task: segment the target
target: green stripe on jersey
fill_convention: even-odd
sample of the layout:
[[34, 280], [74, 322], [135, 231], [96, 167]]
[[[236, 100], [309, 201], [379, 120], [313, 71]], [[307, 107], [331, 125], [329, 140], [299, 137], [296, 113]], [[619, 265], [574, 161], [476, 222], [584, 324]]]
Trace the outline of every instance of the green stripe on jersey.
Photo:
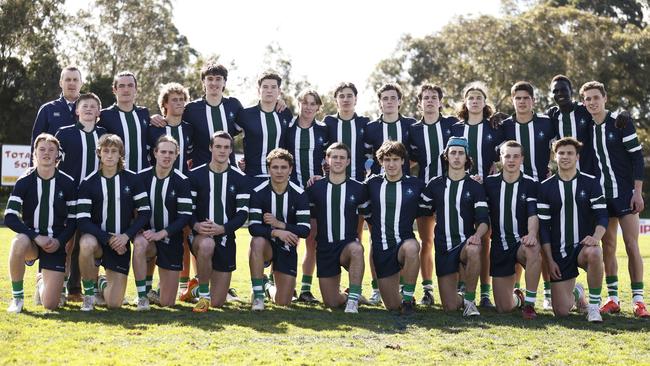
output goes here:
[[[436, 123], [432, 125], [426, 125], [426, 134], [425, 139], [429, 140], [424, 142], [429, 144], [429, 154], [426, 158], [430, 160], [431, 168], [428, 179], [438, 175], [438, 169], [439, 161], [438, 157], [442, 141], [438, 141], [438, 129], [439, 123]], [[421, 169], [425, 169], [422, 166]]]
[[574, 223], [574, 207], [575, 205], [573, 191], [573, 181], [566, 182], [562, 182], [564, 193], [564, 200], [563, 204], [564, 210], [564, 229], [565, 251], [567, 247], [572, 249], [574, 244], [574, 231], [576, 223]]
[[133, 115], [135, 111], [131, 112], [121, 112], [124, 113], [128, 130], [128, 145], [129, 159], [127, 163], [128, 165], [128, 169], [135, 171], [139, 170], [138, 162], [140, 158], [140, 142], [138, 139], [138, 127], [135, 119]]
[[562, 137], [576, 137], [574, 136], [573, 135], [572, 127], [571, 114], [572, 112], [567, 114], [563, 113], [562, 114]]
[[513, 215], [516, 213], [512, 211], [510, 205], [513, 201], [514, 190], [515, 183], [508, 183], [504, 181], [501, 183], [505, 185], [504, 197], [502, 199], [503, 203], [501, 209], [503, 213], [503, 218], [504, 222], [503, 224], [504, 234], [506, 241], [504, 249], [514, 246], [516, 243], [516, 239], [514, 233], [514, 224]]
[[211, 114], [213, 131], [217, 132], [218, 131], [225, 131], [224, 125], [221, 114], [220, 106], [210, 106], [209, 105]]
[[520, 134], [520, 142], [523, 147], [523, 151], [528, 152], [524, 154], [524, 163], [523, 165], [524, 169], [524, 173], [532, 177], [534, 176], [532, 168], [532, 163], [531, 159], [533, 148], [531, 144], [529, 132], [529, 128], [534, 128], [532, 122], [528, 122], [530, 123], [522, 124], [516, 123], [518, 126]]
[[91, 174], [95, 169], [97, 156], [95, 151], [96, 149], [96, 132], [88, 133], [82, 131], [83, 137], [85, 140], [85, 145], [86, 149], [82, 153], [84, 156], [80, 158], [84, 159], [86, 168], [84, 172], [82, 172], [82, 179], [87, 176]]
[[54, 181], [54, 179], [44, 180], [40, 178], [36, 178], [41, 188], [41, 194], [39, 198], [38, 211], [38, 230], [41, 235], [48, 236], [50, 227], [49, 223], [50, 211], [51, 206], [50, 201], [51, 190], [53, 190], [52, 184]]
[[449, 216], [444, 219], [449, 220], [450, 233], [447, 234], [450, 235], [452, 243], [452, 248], [457, 246], [461, 244], [460, 229], [461, 231], [459, 220], [460, 214], [457, 208], [456, 203], [456, 199], [458, 195], [458, 191], [459, 187], [461, 181], [454, 181], [450, 179], [447, 181], [450, 183], [449, 190], [449, 195], [448, 199], [449, 205]]
[[110, 233], [121, 234], [116, 232], [116, 222], [117, 216], [115, 210], [116, 193], [115, 180], [115, 176], [109, 179], [107, 178], [101, 178], [105, 179], [107, 190], [105, 198], [107, 201], [107, 217], [105, 217], [106, 227], [106, 231]]
[[331, 196], [328, 201], [328, 205], [330, 209], [331, 213], [329, 223], [332, 235], [332, 240], [340, 240], [341, 236], [340, 215], [344, 215], [344, 211], [338, 210], [341, 206], [341, 185], [328, 183], [331, 189]]
[[299, 152], [300, 170], [302, 180], [301, 183], [303, 187], [307, 187], [307, 182], [311, 176], [310, 155], [312, 151], [311, 136], [311, 129], [303, 129], [298, 126], [296, 132], [300, 134], [298, 152]]
[[480, 163], [478, 155], [478, 143], [479, 135], [478, 137], [479, 128], [480, 124], [476, 125], [467, 125], [468, 131], [467, 136], [469, 147], [469, 153], [471, 158], [473, 162], [471, 172], [473, 175], [478, 173], [482, 174], [482, 172], [478, 172], [478, 167]]
[[389, 140], [397, 141], [398, 139], [398, 124], [399, 123], [396, 122], [392, 123], [387, 123], [387, 134], [386, 139]]
[[277, 129], [274, 113], [263, 112], [265, 116], [265, 121], [262, 122], [266, 124], [267, 136], [266, 135], [267, 143], [267, 151], [261, 152], [265, 155], [272, 150], [277, 147], [276, 144], [276, 139], [279, 133]]
[[395, 219], [397, 206], [397, 184], [394, 182], [387, 182], [386, 185], [384, 201], [385, 199], [385, 223], [386, 223], [384, 228], [386, 240], [388, 245], [392, 246], [397, 244], [395, 239], [396, 237]]
[[[353, 120], [349, 121], [345, 121], [338, 119], [341, 126], [341, 134], [340, 138], [342, 143], [343, 143], [351, 149], [353, 145], [352, 142], [352, 130], [354, 126], [352, 122]], [[352, 167], [356, 162], [356, 151], [352, 150], [351, 162], [346, 169], [346, 173], [348, 177], [352, 175]]]
[[279, 220], [285, 222], [286, 218], [284, 216], [284, 204], [285, 194], [278, 194], [274, 192], [271, 193], [275, 196], [275, 218]]
[[224, 202], [222, 201], [223, 191], [223, 184], [224, 174], [212, 173], [214, 185], [211, 190], [214, 207], [214, 222], [218, 224], [224, 224]]
[[164, 229], [165, 225], [164, 218], [164, 206], [163, 187], [165, 182], [168, 178], [161, 180], [155, 177], [154, 178], [154, 186], [155, 184], [153, 201], [154, 205], [154, 210], [153, 214], [154, 218], [154, 229], [157, 231]]

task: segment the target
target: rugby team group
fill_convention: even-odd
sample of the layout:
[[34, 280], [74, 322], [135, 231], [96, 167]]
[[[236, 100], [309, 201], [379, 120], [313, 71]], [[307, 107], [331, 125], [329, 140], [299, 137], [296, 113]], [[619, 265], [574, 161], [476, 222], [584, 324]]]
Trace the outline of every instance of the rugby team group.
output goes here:
[[[136, 76], [128, 71], [118, 73], [112, 81], [116, 104], [104, 109], [95, 93], [81, 93], [82, 72], [72, 65], [61, 70], [61, 97], [40, 107], [32, 131], [33, 165], [17, 180], [5, 209], [5, 224], [16, 233], [11, 244], [9, 264], [13, 295], [7, 312], [20, 313], [24, 306], [23, 282], [26, 266], [39, 262], [35, 302], [53, 310], [69, 301], [81, 301], [82, 312], [103, 305], [115, 309], [126, 303], [127, 277], [132, 266], [137, 291], [136, 310], [150, 310], [150, 303], [172, 307], [177, 300], [193, 302], [197, 313], [239, 298], [229, 282], [236, 267], [236, 231], [247, 223], [251, 238], [249, 249], [252, 311], [263, 311], [267, 300], [283, 306], [294, 302], [319, 303], [310, 290], [315, 270], [325, 306], [357, 314], [360, 304], [379, 305], [406, 315], [416, 311], [415, 288], [421, 274], [423, 291], [421, 307], [434, 304], [433, 268], [443, 311], [462, 311], [464, 316], [480, 316], [479, 308], [493, 308], [500, 314], [520, 309], [524, 319], [534, 319], [538, 285], [543, 278], [543, 308], [559, 316], [582, 311], [590, 322], [603, 322], [602, 314], [620, 313], [616, 251], [619, 224], [629, 262], [632, 313], [639, 318], [650, 318], [643, 301], [643, 263], [638, 244], [639, 214], [644, 208], [642, 193], [644, 161], [635, 126], [628, 112], [608, 112], [605, 86], [594, 80], [578, 89], [582, 102], [574, 101], [572, 80], [559, 74], [549, 82], [555, 105], [543, 113], [535, 113], [535, 89], [529, 82], [517, 81], [510, 90], [515, 114], [496, 113], [487, 103], [488, 89], [480, 82], [467, 84], [456, 116], [442, 116], [443, 91], [438, 85], [422, 84], [417, 95], [421, 120], [401, 115], [402, 92], [398, 84], [386, 83], [376, 92], [381, 115], [374, 121], [355, 112], [358, 91], [353, 83], [343, 82], [333, 91], [338, 113], [316, 120], [322, 101], [317, 91], [307, 88], [298, 96], [299, 114], [294, 117], [281, 96], [282, 78], [268, 71], [258, 78], [259, 104], [245, 109], [236, 98], [223, 95], [229, 73], [223, 65], [209, 63], [200, 71], [204, 96], [191, 102], [187, 89], [175, 82], [163, 85], [157, 100], [162, 114], [153, 115], [135, 103], [138, 87]], [[296, 246], [305, 239], [300, 291], [296, 291], [298, 258]], [[361, 287], [367, 261], [372, 275], [372, 293], [364, 298]], [[234, 136], [243, 134], [243, 159], [234, 158]], [[361, 243], [365, 223], [369, 228], [371, 245], [366, 252]], [[579, 267], [587, 271], [587, 287], [575, 282]], [[349, 285], [341, 289], [341, 267], [348, 271]], [[158, 289], [151, 286], [156, 265], [159, 273]], [[609, 295], [601, 305], [603, 279]], [[413, 234], [416, 222], [420, 241]]]

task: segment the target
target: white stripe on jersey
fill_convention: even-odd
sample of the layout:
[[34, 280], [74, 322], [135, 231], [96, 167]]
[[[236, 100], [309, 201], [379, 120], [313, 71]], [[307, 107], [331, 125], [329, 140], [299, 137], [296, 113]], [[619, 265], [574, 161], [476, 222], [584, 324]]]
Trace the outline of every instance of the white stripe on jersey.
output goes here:
[[[520, 127], [522, 126], [526, 128], [528, 136], [528, 140], [531, 146], [524, 146], [526, 153], [530, 154], [530, 159], [532, 172], [532, 176], [534, 180], [539, 181], [539, 178], [536, 165], [535, 137], [534, 126], [532, 119], [530, 122], [522, 124], [515, 121], [515, 129], [516, 141], [521, 142], [522, 140]], [[521, 172], [525, 172], [524, 167], [524, 163], [520, 167]]]
[[[357, 160], [356, 151], [357, 138], [356, 133], [357, 133], [356, 128], [356, 122], [354, 118], [350, 122], [351, 134], [351, 144], [350, 148], [351, 152], [351, 173], [351, 177], [356, 178], [356, 158]], [[339, 120], [339, 129], [342, 123], [341, 120]], [[342, 136], [341, 132], [339, 130], [339, 136]]]
[[[177, 143], [179, 144], [179, 154], [175, 163], [178, 163], [179, 169], [186, 168], [185, 160], [186, 162], [185, 153], [186, 149], [187, 151], [187, 146], [185, 146], [184, 132], [181, 124], [177, 126], [178, 135], [178, 139]], [[166, 135], [172, 136], [172, 126], [165, 126]], [[209, 135], [212, 136], [212, 134]]]
[[384, 180], [380, 187], [380, 223], [381, 227], [380, 231], [381, 235], [382, 249], [385, 250], [389, 247], [387, 245], [386, 234], [386, 230], [384, 229], [386, 226], [386, 218], [385, 220], [386, 212], [386, 204], [385, 200], [386, 190], [386, 181]]
[[214, 125], [213, 123], [211, 109], [212, 107], [206, 102], [205, 108], [207, 125], [209, 137], [210, 137], [216, 132], [214, 129]]
[[[571, 111], [569, 114], [571, 131], [571, 135], [569, 136], [564, 135], [564, 126], [563, 115], [561, 111], [560, 112], [558, 116], [558, 120], [560, 124], [559, 127], [559, 134], [560, 138], [567, 137], [573, 137], [577, 138], [577, 134], [576, 127], [577, 126], [575, 118], [575, 111]], [[580, 170], [580, 165], [578, 160], [577, 165], [577, 169]]]
[[[79, 130], [80, 137], [81, 143], [81, 162], [80, 181], [81, 181], [85, 178], [86, 174], [88, 158], [86, 153], [87, 151], [86, 133], [83, 130]], [[96, 139], [96, 134], [97, 133], [93, 132], [93, 135]], [[97, 146], [97, 144], [94, 145]]]
[[341, 186], [340, 199], [339, 214], [340, 236], [337, 240], [344, 240], [345, 238], [346, 226], [345, 215], [346, 191], [347, 186], [347, 182], [344, 182]]
[[[595, 153], [596, 154], [599, 165], [601, 171], [607, 169], [611, 178], [612, 186], [613, 198], [618, 198], [618, 189], [616, 177], [612, 167], [606, 142], [606, 123], [602, 123], [601, 125], [594, 125], [594, 130], [593, 137]], [[605, 174], [601, 173], [600, 176], [600, 184], [604, 195], [605, 193]], [[601, 145], [605, 156], [605, 162], [602, 162], [600, 155], [598, 152], [598, 145]], [[602, 129], [601, 130], [601, 140], [597, 139], [595, 130], [598, 128]]]
[[[131, 152], [131, 145], [126, 141], [129, 141], [130, 137], [128, 126], [126, 119], [125, 113], [121, 111], [118, 112], [120, 118], [121, 126], [123, 131], [124, 139], [123, 143], [125, 151], [124, 164], [126, 169], [132, 169], [134, 168], [129, 166], [129, 160]], [[138, 168], [134, 170], [139, 171]]]
[[[228, 223], [228, 217], [226, 213], [226, 197], [228, 190], [228, 177], [227, 173], [223, 173], [222, 176], [221, 197], [220, 197], [222, 204], [222, 212], [223, 222], [218, 224], [222, 225]], [[227, 240], [227, 235], [223, 235], [221, 241], [221, 245], [225, 248]], [[211, 174], [211, 178], [215, 175]]]
[[442, 164], [437, 164], [437, 170], [432, 176], [432, 172], [430, 170], [430, 165], [434, 160], [438, 158], [440, 151], [433, 152], [432, 149], [433, 148], [430, 144], [429, 133], [430, 133], [429, 129], [434, 128], [435, 130], [439, 148], [443, 143], [442, 130], [441, 123], [435, 123], [431, 125], [424, 124], [424, 131], [423, 135], [424, 139], [424, 143], [426, 154], [426, 159], [427, 165], [424, 167], [425, 171], [425, 182], [428, 182], [431, 178], [435, 176], [442, 175]]
[[266, 166], [266, 156], [269, 151], [268, 146], [268, 139], [265, 137], [268, 136], [268, 132], [266, 122], [266, 117], [264, 112], [260, 110], [260, 123], [262, 130], [262, 142], [260, 158], [260, 162], [261, 170], [262, 174], [268, 174]]
[[[332, 184], [328, 182], [326, 188], [326, 213], [327, 221], [326, 219], [327, 227], [328, 242], [332, 243], [334, 240], [332, 227], [334, 218], [332, 214], [332, 202]], [[343, 211], [340, 212], [343, 213]]]
[[[165, 204], [165, 199], [167, 196], [167, 192], [169, 184], [170, 178], [171, 177], [167, 177], [163, 180], [163, 184], [161, 192], [161, 201], [162, 205], [161, 209], [163, 214], [163, 226], [166, 227], [169, 225], [169, 213], [167, 208]], [[150, 222], [152, 228], [157, 231], [164, 229], [162, 228], [159, 229], [155, 227], [154, 217], [155, 219], [155, 213], [159, 208], [155, 206], [156, 198], [155, 194], [156, 184], [158, 181], [154, 174], [151, 184], [149, 197], [151, 197], [150, 201], [151, 207], [151, 213], [152, 211]]]
[[[131, 112], [133, 116], [135, 121], [135, 125], [137, 133], [137, 139], [139, 145], [142, 140], [142, 135], [141, 126], [139, 118], [135, 110]], [[138, 171], [142, 170], [143, 166], [143, 162], [141, 156], [143, 154], [139, 154], [138, 158], [137, 159], [138, 163], [137, 169], [133, 169], [129, 167], [125, 168], [131, 170]], [[139, 148], [143, 149], [146, 147], [142, 146]]]
[[296, 150], [291, 152], [294, 157], [295, 172], [297, 177], [298, 182], [302, 187], [303, 176], [302, 178], [301, 166], [300, 151], [301, 145], [300, 143], [302, 134], [306, 132], [309, 136], [309, 145], [308, 154], [309, 164], [308, 169], [310, 173], [314, 173], [314, 167], [313, 154], [315, 143], [314, 128], [302, 129], [298, 124], [298, 117], [295, 117], [294, 120], [296, 124], [296, 133], [294, 139], [294, 149]]
[[[400, 181], [396, 183], [396, 206], [394, 220], [394, 224], [393, 222], [394, 228], [395, 236], [397, 244], [402, 242], [400, 235], [400, 229], [399, 225], [401, 213], [402, 203], [402, 186], [401, 188], [402, 182]], [[399, 128], [398, 131], [402, 131]]]

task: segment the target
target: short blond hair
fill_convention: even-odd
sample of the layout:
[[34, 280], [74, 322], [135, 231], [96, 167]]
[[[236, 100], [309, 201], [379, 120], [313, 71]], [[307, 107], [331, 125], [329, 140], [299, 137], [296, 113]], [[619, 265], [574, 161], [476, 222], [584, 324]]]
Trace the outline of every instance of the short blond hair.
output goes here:
[[167, 113], [165, 105], [169, 100], [169, 95], [173, 93], [183, 95], [184, 99], [186, 103], [188, 102], [190, 97], [187, 89], [180, 84], [175, 82], [164, 84], [161, 88], [158, 98], [158, 103], [160, 110], [165, 117]]

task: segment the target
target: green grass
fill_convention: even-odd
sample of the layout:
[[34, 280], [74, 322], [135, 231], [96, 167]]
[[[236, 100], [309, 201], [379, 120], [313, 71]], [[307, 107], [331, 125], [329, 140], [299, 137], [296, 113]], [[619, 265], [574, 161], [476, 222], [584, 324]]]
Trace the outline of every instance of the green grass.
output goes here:
[[[79, 304], [68, 305], [61, 311], [48, 313], [32, 304], [35, 268], [29, 268], [25, 277], [26, 311], [20, 315], [7, 314], [4, 310], [11, 297], [7, 260], [12, 232], [3, 227], [0, 231], [0, 338], [0, 364], [154, 364], [198, 365], [211, 364], [355, 364], [360, 362], [385, 364], [412, 363], [509, 364], [520, 363], [543, 364], [650, 364], [650, 322], [634, 319], [631, 312], [629, 282], [624, 251], [619, 249], [619, 274], [623, 312], [619, 315], [606, 317], [603, 324], [588, 324], [582, 315], [573, 315], [565, 319], [556, 319], [548, 312], [540, 311], [540, 317], [535, 321], [524, 322], [519, 313], [501, 315], [483, 310], [482, 317], [464, 320], [459, 312], [443, 313], [438, 306], [428, 309], [420, 308], [414, 316], [406, 318], [392, 314], [379, 307], [362, 307], [356, 316], [321, 308], [300, 305], [284, 308], [267, 305], [267, 311], [251, 314], [248, 303], [232, 304], [205, 314], [194, 314], [186, 303], [166, 310], [155, 307], [149, 313], [136, 313], [132, 305], [112, 312], [101, 308], [92, 313], [79, 312]], [[246, 256], [249, 238], [246, 231], [239, 230], [238, 268], [233, 278], [233, 284], [245, 300], [249, 301], [250, 283]], [[645, 264], [650, 254], [650, 240], [644, 239], [641, 244]], [[367, 295], [370, 290], [370, 276], [366, 275], [363, 288]], [[135, 295], [134, 283], [130, 279], [128, 293], [129, 299]], [[646, 269], [645, 283], [650, 285], [650, 278]], [[418, 285], [417, 296], [421, 297], [421, 286]], [[581, 274], [579, 281], [586, 282]], [[315, 285], [316, 297], [320, 296]]]

